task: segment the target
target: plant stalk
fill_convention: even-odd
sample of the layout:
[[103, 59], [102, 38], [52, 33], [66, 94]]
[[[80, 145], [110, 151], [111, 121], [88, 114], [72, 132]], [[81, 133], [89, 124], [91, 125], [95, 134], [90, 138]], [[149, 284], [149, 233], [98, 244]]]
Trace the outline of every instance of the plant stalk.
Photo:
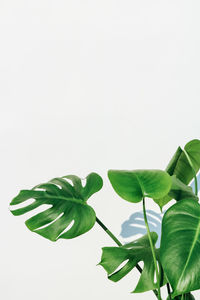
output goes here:
[[168, 282], [167, 285], [167, 289], [169, 297], [169, 300], [173, 299], [171, 297], [171, 295], [170, 286]]
[[103, 229], [113, 240], [118, 246], [122, 246], [122, 244], [115, 236], [104, 224], [100, 221], [101, 220], [96, 217], [96, 221]]
[[198, 185], [196, 173], [192, 162], [188, 154], [184, 148], [183, 151], [186, 157], [191, 168], [193, 172], [195, 185], [195, 194], [197, 197], [198, 193]]
[[160, 285], [160, 281], [158, 269], [156, 257], [155, 250], [155, 248], [153, 244], [151, 236], [149, 227], [147, 218], [146, 213], [145, 202], [145, 198], [143, 198], [143, 209], [144, 219], [146, 227], [149, 240], [152, 253], [155, 269], [157, 282], [158, 288], [158, 299], [161, 300], [162, 300], [161, 296]]
[[[111, 238], [118, 246], [122, 246], [122, 244], [110, 230], [104, 225], [98, 217], [96, 217], [96, 221], [100, 226]], [[153, 292], [157, 298], [157, 299], [161, 300], [158, 296], [158, 292], [157, 290], [153, 290]], [[142, 273], [142, 268], [137, 264], [136, 263], [136, 267], [139, 272]]]

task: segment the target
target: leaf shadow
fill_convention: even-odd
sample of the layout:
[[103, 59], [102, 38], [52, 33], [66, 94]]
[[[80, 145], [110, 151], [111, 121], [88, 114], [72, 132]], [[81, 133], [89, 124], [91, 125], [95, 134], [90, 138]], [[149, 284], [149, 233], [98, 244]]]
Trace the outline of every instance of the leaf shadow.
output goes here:
[[[141, 234], [139, 235], [143, 235], [147, 233], [143, 215], [143, 211], [139, 211], [139, 212], [134, 213], [130, 216], [128, 220], [124, 221], [121, 226], [121, 231], [120, 236], [123, 238], [128, 238], [132, 237], [134, 239], [136, 235]], [[146, 210], [150, 231], [155, 231], [158, 235], [158, 240], [156, 244], [156, 247], [160, 247], [161, 229], [162, 219], [165, 212], [164, 210], [162, 213], [158, 213], [152, 210]], [[200, 188], [200, 172], [197, 176], [198, 190], [199, 192]], [[192, 188], [194, 192], [195, 189], [195, 183], [193, 179], [190, 185]]]
[[[197, 176], [198, 192], [200, 188], [200, 172]], [[192, 188], [194, 193], [195, 189], [195, 182], [193, 179], [190, 185]]]
[[[133, 237], [139, 234], [143, 235], [147, 233], [142, 210], [138, 212], [134, 213], [129, 217], [129, 219], [122, 223], [121, 228], [120, 236], [123, 238], [128, 238]], [[158, 235], [158, 240], [155, 247], [159, 247], [160, 243], [161, 230], [162, 218], [164, 214], [164, 212], [162, 213], [158, 213], [152, 210], [147, 210], [146, 212], [148, 220], [150, 231], [155, 231]]]

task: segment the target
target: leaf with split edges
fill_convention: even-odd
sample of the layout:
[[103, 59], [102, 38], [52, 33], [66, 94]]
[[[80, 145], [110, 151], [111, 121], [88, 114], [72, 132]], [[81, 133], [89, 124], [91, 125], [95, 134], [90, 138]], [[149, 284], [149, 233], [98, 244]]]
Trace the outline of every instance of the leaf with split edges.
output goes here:
[[[61, 238], [66, 239], [70, 239], [83, 234], [88, 231], [94, 226], [96, 219], [95, 213], [92, 207], [87, 204], [87, 199], [93, 194], [97, 192], [102, 188], [103, 182], [101, 177], [95, 173], [91, 173], [86, 178], [86, 185], [83, 187], [82, 183], [80, 178], [74, 175], [70, 175], [58, 178], [54, 178], [46, 183], [37, 185], [37, 186], [30, 190], [23, 190], [11, 201], [11, 207], [15, 205], [20, 204], [30, 199], [34, 199], [34, 202], [22, 208], [11, 210], [13, 215], [21, 215], [45, 204], [50, 205], [50, 207], [28, 219], [25, 223], [30, 230], [52, 241], [55, 241]], [[67, 181], [67, 180], [71, 180], [72, 184]]]

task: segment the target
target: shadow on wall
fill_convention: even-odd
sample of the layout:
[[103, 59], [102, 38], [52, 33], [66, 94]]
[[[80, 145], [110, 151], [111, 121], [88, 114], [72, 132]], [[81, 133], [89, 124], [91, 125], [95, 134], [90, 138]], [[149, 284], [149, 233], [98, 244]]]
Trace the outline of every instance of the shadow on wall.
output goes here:
[[[136, 237], [135, 236], [140, 234], [141, 236], [147, 233], [146, 230], [143, 214], [143, 210], [139, 212], [134, 213], [129, 217], [130, 218], [123, 223], [122, 222], [120, 236], [125, 239], [133, 237], [132, 238], [133, 241]], [[160, 247], [161, 227], [162, 219], [165, 212], [165, 211], [161, 213], [158, 213], [152, 210], [146, 210], [150, 231], [155, 231], [158, 235], [158, 240], [156, 244], [156, 247]], [[198, 183], [198, 189], [199, 191], [200, 183], [200, 172], [197, 177]], [[191, 184], [192, 189], [194, 190], [194, 180]]]

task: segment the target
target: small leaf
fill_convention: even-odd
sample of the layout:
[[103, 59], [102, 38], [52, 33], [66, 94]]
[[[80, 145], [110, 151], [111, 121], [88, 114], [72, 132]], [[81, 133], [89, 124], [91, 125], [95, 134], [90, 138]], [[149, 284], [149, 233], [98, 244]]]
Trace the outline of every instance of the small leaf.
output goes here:
[[[35, 199], [33, 203], [21, 208], [10, 211], [15, 215], [21, 215], [34, 209], [44, 204], [50, 205], [51, 207], [42, 212], [36, 214], [25, 222], [26, 226], [31, 230], [52, 241], [55, 241], [61, 238], [68, 239], [76, 237], [90, 230], [94, 225], [96, 220], [96, 216], [93, 208], [88, 205], [86, 201], [90, 196], [102, 188], [103, 182], [100, 176], [96, 173], [92, 173], [87, 176], [85, 188], [83, 186], [80, 178], [74, 175], [70, 175], [59, 178], [55, 178], [46, 183], [37, 185], [37, 186], [30, 190], [23, 190], [11, 201], [11, 206], [22, 203], [29, 199]], [[72, 181], [73, 185], [66, 180], [64, 179], [69, 179]]]
[[171, 178], [165, 171], [157, 170], [137, 170], [133, 171], [113, 170], [108, 170], [108, 176], [110, 181], [114, 189], [119, 196], [128, 201], [136, 203], [141, 201], [143, 197], [155, 198], [155, 199], [163, 197], [168, 194], [171, 186]]
[[162, 233], [160, 253], [161, 261], [163, 267], [169, 281], [173, 289], [173, 297], [195, 290], [200, 288], [200, 255], [199, 257], [200, 249], [200, 207], [199, 203], [190, 199], [185, 199], [175, 204], [165, 213], [162, 224]]
[[[154, 283], [154, 278], [155, 268], [154, 264], [151, 250], [147, 234], [141, 238], [135, 241], [120, 247], [106, 247], [102, 248], [103, 251], [100, 264], [106, 271], [109, 279], [115, 282], [119, 281], [133, 269], [137, 266], [135, 265], [141, 261], [145, 262], [144, 263], [144, 267], [141, 276], [137, 285], [133, 293], [138, 293], [148, 291], [157, 288], [157, 283]], [[160, 269], [161, 286], [167, 282], [163, 278], [163, 274], [159, 259], [159, 249], [156, 249], [156, 254]], [[154, 246], [158, 237], [155, 232], [151, 232], [151, 235]], [[124, 266], [120, 268], [120, 265], [125, 262], [127, 263]]]

